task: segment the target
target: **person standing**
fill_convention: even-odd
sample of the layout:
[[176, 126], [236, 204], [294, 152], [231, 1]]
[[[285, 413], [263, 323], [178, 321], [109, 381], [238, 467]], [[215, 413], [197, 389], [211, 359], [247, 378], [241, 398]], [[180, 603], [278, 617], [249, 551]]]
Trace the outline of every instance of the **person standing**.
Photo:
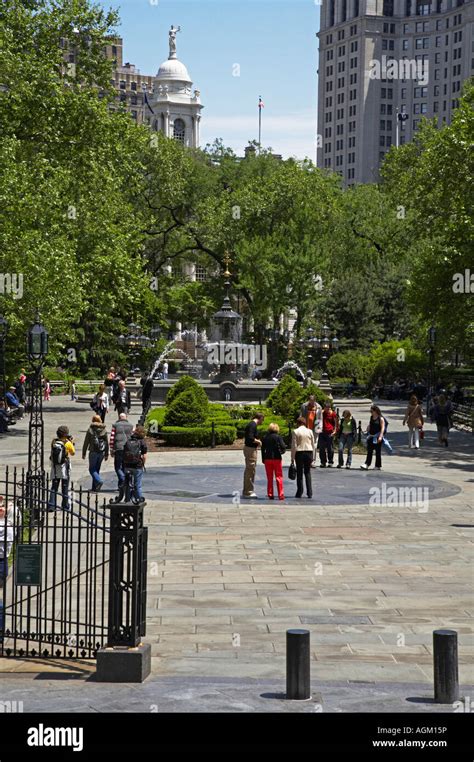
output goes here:
[[109, 447], [107, 431], [105, 426], [99, 415], [94, 415], [90, 426], [86, 433], [83, 445], [82, 454], [84, 460], [89, 449], [89, 472], [92, 478], [92, 492], [99, 492], [103, 485], [103, 481], [100, 476], [100, 470], [103, 460], [107, 461], [109, 456]]
[[279, 433], [280, 430], [278, 424], [271, 423], [268, 428], [267, 432], [262, 439], [262, 460], [265, 466], [267, 478], [267, 494], [269, 499], [274, 499], [273, 490], [273, 479], [275, 475], [279, 500], [284, 500], [283, 478], [282, 465], [282, 456], [286, 450], [285, 442]]
[[93, 399], [91, 403], [92, 408], [100, 418], [103, 424], [109, 408], [109, 399], [107, 394], [105, 390], [105, 384], [100, 384], [98, 390]]
[[298, 427], [292, 433], [291, 456], [292, 463], [295, 463], [297, 474], [297, 487], [296, 498], [301, 498], [303, 494], [303, 473], [305, 478], [307, 498], [312, 498], [312, 489], [311, 466], [314, 450], [314, 436], [313, 431], [306, 426], [306, 421], [304, 417], [300, 416], [297, 420]]
[[263, 423], [264, 417], [263, 413], [256, 413], [253, 419], [246, 425], [244, 436], [244, 446], [243, 450], [245, 459], [245, 464], [243, 490], [242, 498], [257, 498], [254, 488], [254, 484], [257, 461], [257, 453], [258, 447], [262, 444], [261, 440], [257, 438], [257, 427]]
[[56, 438], [52, 440], [50, 460], [51, 464], [51, 488], [48, 503], [48, 510], [56, 511], [56, 502], [59, 485], [61, 482], [62, 496], [62, 510], [69, 510], [69, 486], [71, 470], [71, 463], [70, 458], [75, 455], [75, 450], [73, 437], [69, 435], [69, 430], [67, 426], [61, 426], [57, 429]]
[[146, 372], [141, 380], [142, 390], [142, 414], [141, 418], [144, 423], [146, 418], [151, 406], [151, 400], [154, 387], [153, 380], [150, 373]]
[[169, 366], [167, 361], [166, 360], [163, 364], [163, 380], [168, 380], [168, 370]]
[[347, 446], [347, 452], [346, 469], [350, 469], [352, 462], [352, 450], [357, 434], [357, 426], [356, 421], [349, 410], [344, 410], [342, 416], [338, 432], [339, 443], [338, 450], [338, 464], [337, 468], [342, 468], [344, 464], [344, 460], [343, 455], [345, 447]]
[[115, 404], [115, 409], [119, 415], [122, 413], [128, 414], [131, 406], [131, 396], [129, 390], [126, 389], [126, 383], [123, 379], [119, 381], [117, 389], [113, 400]]
[[334, 440], [337, 430], [338, 418], [336, 412], [331, 407], [331, 403], [329, 400], [325, 402], [324, 409], [322, 413], [322, 430], [319, 436], [318, 444], [320, 457], [320, 467], [325, 468], [327, 464], [329, 468], [333, 466], [334, 458]]
[[130, 438], [125, 442], [123, 457], [123, 461], [126, 478], [129, 477], [130, 481], [131, 495], [126, 494], [126, 500], [130, 499], [132, 495], [136, 503], [144, 501], [142, 490], [142, 480], [147, 452], [147, 446], [145, 442], [145, 430], [143, 426], [137, 425]]
[[440, 394], [437, 403], [434, 405], [432, 415], [437, 427], [439, 444], [444, 444], [447, 448], [448, 446], [449, 431], [452, 426], [452, 419], [453, 409], [451, 401], [447, 399], [444, 394]]
[[76, 381], [72, 379], [70, 388], [71, 396], [71, 401], [76, 401], [77, 397], [76, 388]]
[[301, 417], [305, 418], [307, 427], [313, 431], [315, 443], [313, 458], [311, 465], [314, 469], [316, 466], [316, 458], [318, 437], [322, 430], [322, 407], [317, 403], [313, 394], [308, 397], [308, 401], [301, 406], [300, 415]]
[[375, 450], [375, 469], [380, 471], [382, 466], [381, 451], [385, 428], [385, 421], [378, 406], [374, 405], [370, 408], [371, 415], [367, 429], [368, 436], [367, 441], [367, 454], [365, 463], [359, 467], [363, 470], [368, 470], [371, 464], [374, 450]]
[[424, 424], [422, 409], [418, 399], [414, 394], [410, 398], [403, 421], [403, 425], [407, 424], [409, 431], [409, 448], [419, 449], [420, 435], [420, 431]]
[[124, 492], [124, 488], [125, 476], [123, 460], [124, 456], [124, 448], [127, 441], [131, 436], [133, 430], [133, 426], [127, 419], [127, 414], [121, 413], [118, 420], [113, 424], [110, 437], [109, 448], [110, 453], [114, 458], [114, 468], [118, 479], [119, 501], [123, 498]]
[[50, 401], [51, 393], [51, 385], [49, 379], [45, 378], [44, 383], [44, 401]]

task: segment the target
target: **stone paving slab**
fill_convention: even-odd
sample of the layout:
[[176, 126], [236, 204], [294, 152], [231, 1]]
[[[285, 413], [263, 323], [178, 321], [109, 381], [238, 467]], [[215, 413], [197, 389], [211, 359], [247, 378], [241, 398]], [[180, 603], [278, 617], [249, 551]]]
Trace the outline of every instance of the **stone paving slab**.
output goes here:
[[[237, 677], [190, 678], [181, 676], [152, 678], [141, 685], [129, 684], [102, 684], [82, 679], [52, 679], [52, 675], [42, 674], [39, 679], [29, 680], [26, 676], [10, 675], [2, 683], [2, 700], [22, 700], [25, 713], [61, 712], [136, 713], [232, 712], [251, 713], [259, 712], [310, 713], [354, 712], [439, 713], [454, 712], [455, 706], [434, 704], [430, 690], [423, 683], [381, 682], [376, 683], [362, 680], [340, 681], [312, 680], [312, 698], [307, 701], [288, 701], [285, 697], [285, 682], [280, 679], [244, 679]], [[473, 696], [473, 686], [463, 686], [460, 697]]]
[[[415, 455], [406, 449], [406, 431], [398, 432], [396, 418], [403, 406], [387, 406], [395, 443], [400, 433], [397, 455], [385, 459], [381, 475], [350, 473], [351, 481], [371, 485], [387, 483], [408, 484], [415, 474], [419, 484], [441, 483], [441, 498], [430, 500], [427, 514], [405, 505], [377, 506], [368, 502], [329, 504], [305, 501], [282, 505], [262, 500], [234, 505], [231, 498], [218, 504], [200, 500], [149, 500], [144, 513], [149, 527], [147, 634], [145, 640], [153, 645], [152, 678], [140, 687], [114, 686], [113, 692], [90, 682], [50, 680], [64, 692], [71, 691], [71, 706], [89, 705], [101, 712], [108, 705], [127, 711], [121, 696], [128, 695], [133, 705], [138, 691], [176, 683], [178, 692], [189, 686], [191, 706], [199, 704], [202, 686], [216, 696], [214, 707], [228, 706], [215, 684], [224, 678], [227, 694], [237, 696], [234, 706], [250, 701], [242, 693], [251, 685], [285, 680], [285, 630], [303, 626], [311, 631], [312, 678], [325, 700], [321, 685], [327, 683], [330, 711], [347, 711], [348, 706], [366, 706], [358, 711], [384, 711], [377, 701], [393, 711], [438, 711], [428, 702], [424, 710], [404, 706], [406, 693], [429, 695], [432, 678], [432, 629], [451, 627], [459, 632], [460, 678], [466, 684], [474, 683], [473, 658], [474, 608], [472, 551], [473, 547], [474, 507], [472, 437], [453, 431], [453, 446], [447, 454], [433, 445], [434, 431], [429, 427], [424, 449]], [[185, 468], [215, 465], [233, 469], [241, 481], [242, 455], [240, 451], [151, 453], [150, 470], [174, 469], [177, 476]], [[81, 438], [90, 420], [89, 410], [65, 403], [59, 412], [47, 416], [46, 442], [57, 425], [64, 422]], [[1, 660], [2, 686], [22, 675], [23, 686], [47, 684], [47, 672], [41, 680], [31, 679], [38, 664]], [[0, 439], [0, 459], [7, 441], [20, 445], [18, 456], [9, 451], [9, 464], [25, 457], [24, 437]], [[87, 476], [86, 462], [76, 458], [74, 465], [75, 478]], [[65, 676], [69, 667], [56, 661], [43, 667]], [[337, 473], [316, 471], [316, 483], [328, 480]], [[113, 471], [110, 461], [103, 470], [112, 485]], [[241, 646], [235, 647], [231, 636], [239, 633]], [[53, 700], [55, 685], [45, 692]], [[353, 689], [350, 680], [365, 681]], [[74, 674], [84, 674], [79, 664]]]

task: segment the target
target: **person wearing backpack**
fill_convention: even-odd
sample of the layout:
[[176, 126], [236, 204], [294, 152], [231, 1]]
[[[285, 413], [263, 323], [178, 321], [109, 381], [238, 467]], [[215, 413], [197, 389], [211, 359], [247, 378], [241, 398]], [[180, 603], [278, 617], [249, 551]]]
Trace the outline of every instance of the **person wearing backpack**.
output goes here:
[[51, 467], [51, 488], [48, 503], [48, 510], [52, 511], [56, 511], [56, 501], [59, 485], [61, 482], [62, 496], [62, 510], [69, 510], [69, 498], [68, 494], [71, 468], [70, 458], [75, 455], [75, 450], [73, 437], [69, 435], [69, 430], [67, 426], [60, 426], [57, 430], [56, 438], [52, 440], [50, 457]]
[[143, 472], [146, 460], [147, 448], [145, 441], [145, 428], [137, 424], [130, 438], [125, 443], [123, 455], [123, 462], [125, 473], [130, 479], [132, 492], [135, 502], [143, 502], [144, 498], [142, 492], [142, 482]]
[[104, 458], [107, 462], [109, 455], [109, 447], [107, 430], [101, 419], [100, 415], [94, 415], [90, 426], [86, 433], [83, 445], [82, 454], [84, 460], [89, 449], [89, 472], [92, 478], [92, 492], [99, 492], [103, 485], [103, 481], [100, 476], [100, 469]]
[[118, 503], [123, 499], [124, 493], [125, 474], [124, 467], [124, 449], [126, 441], [130, 438], [133, 430], [133, 425], [127, 419], [127, 414], [121, 413], [117, 421], [113, 424], [110, 437], [110, 453], [114, 458], [114, 467], [118, 481], [118, 488], [119, 492]]
[[100, 384], [97, 392], [94, 396], [90, 404], [91, 407], [94, 411], [100, 418], [102, 423], [104, 422], [107, 413], [109, 408], [109, 399], [107, 394], [105, 390], [105, 384]]

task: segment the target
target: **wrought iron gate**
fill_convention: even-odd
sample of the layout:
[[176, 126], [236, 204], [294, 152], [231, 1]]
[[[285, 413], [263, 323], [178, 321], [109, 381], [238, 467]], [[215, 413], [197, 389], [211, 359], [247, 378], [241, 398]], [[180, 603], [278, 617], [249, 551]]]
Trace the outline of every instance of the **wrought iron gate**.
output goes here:
[[[10, 470], [6, 468], [0, 472], [0, 494], [7, 509], [0, 519], [0, 657], [95, 658], [97, 650], [107, 644], [110, 535], [110, 507], [97, 495], [71, 486], [69, 493], [69, 510], [48, 510], [49, 481], [46, 477], [34, 494], [34, 502], [25, 471]], [[5, 561], [11, 543], [7, 575]]]

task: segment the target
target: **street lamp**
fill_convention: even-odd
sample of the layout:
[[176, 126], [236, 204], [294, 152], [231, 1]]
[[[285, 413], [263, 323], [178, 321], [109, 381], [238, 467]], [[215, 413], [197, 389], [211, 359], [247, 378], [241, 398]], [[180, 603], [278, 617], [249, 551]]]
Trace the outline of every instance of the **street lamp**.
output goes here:
[[30, 514], [30, 521], [35, 524], [38, 514], [38, 506], [44, 505], [45, 474], [44, 469], [44, 424], [42, 410], [41, 374], [45, 358], [48, 352], [48, 333], [41, 321], [38, 312], [34, 324], [29, 330], [27, 336], [27, 353], [30, 363], [33, 367], [33, 375], [30, 380], [30, 410], [28, 456], [28, 466], [26, 480], [27, 502]]
[[139, 325], [131, 322], [127, 328], [127, 333], [119, 336], [117, 340], [119, 345], [125, 349], [126, 349], [131, 358], [135, 360], [141, 354], [142, 350], [148, 347], [152, 343], [152, 339], [148, 336], [142, 333], [142, 331]]
[[[335, 336], [331, 337], [331, 331], [330, 327], [324, 324], [321, 331], [321, 337], [317, 337], [313, 328], [307, 328], [307, 340], [312, 349], [316, 353], [322, 353], [321, 359], [323, 370], [320, 382], [320, 387], [330, 391], [330, 385], [327, 370], [328, 355], [332, 352], [338, 350], [339, 346], [339, 339]], [[312, 359], [312, 354], [307, 357]]]
[[6, 394], [6, 381], [5, 358], [5, 346], [9, 325], [7, 320], [0, 314], [0, 380], [2, 392], [3, 399], [5, 402]]

